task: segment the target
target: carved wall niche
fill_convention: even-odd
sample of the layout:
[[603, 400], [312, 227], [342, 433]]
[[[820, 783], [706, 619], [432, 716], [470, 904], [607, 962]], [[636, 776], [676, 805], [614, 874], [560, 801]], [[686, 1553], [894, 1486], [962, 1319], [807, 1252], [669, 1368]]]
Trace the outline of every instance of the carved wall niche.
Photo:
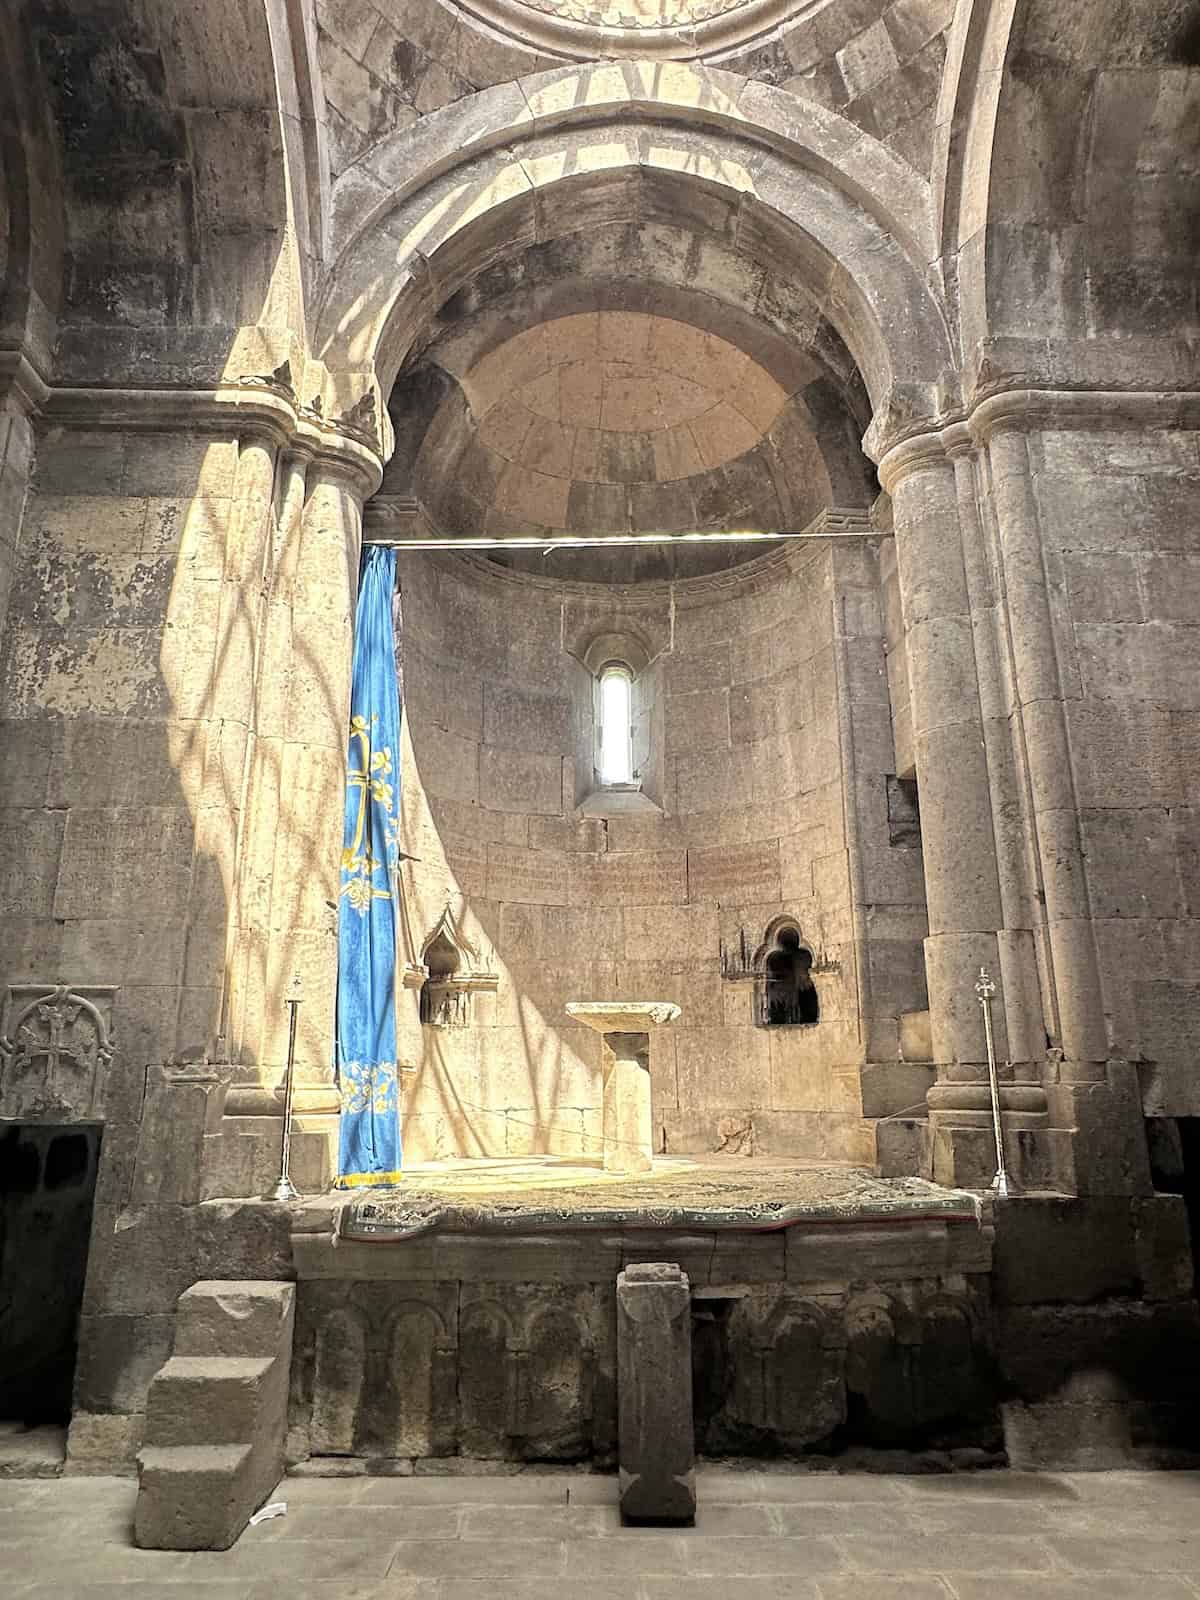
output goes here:
[[744, 929], [736, 946], [722, 946], [720, 956], [722, 977], [728, 982], [744, 984], [750, 989], [752, 1021], [760, 1027], [813, 1026], [820, 1021], [820, 996], [812, 975], [833, 971], [832, 965], [819, 956], [803, 934], [799, 920], [789, 913], [772, 919], [760, 943], [752, 951]]
[[422, 1024], [444, 1029], [465, 1028], [472, 1021], [472, 997], [478, 993], [496, 992], [499, 981], [498, 976], [484, 967], [478, 950], [457, 928], [448, 907], [422, 946], [420, 962], [407, 967], [404, 974], [404, 987], [419, 990], [419, 1019]]
[[0, 1117], [16, 1120], [92, 1121], [103, 1120], [109, 1067], [113, 1053], [111, 1022], [116, 986], [14, 985], [6, 989], [0, 1031]]

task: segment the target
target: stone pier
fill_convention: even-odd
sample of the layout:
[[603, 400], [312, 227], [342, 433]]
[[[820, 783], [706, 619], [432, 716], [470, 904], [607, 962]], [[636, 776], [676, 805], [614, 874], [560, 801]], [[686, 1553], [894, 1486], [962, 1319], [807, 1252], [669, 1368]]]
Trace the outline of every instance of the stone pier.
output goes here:
[[695, 1450], [692, 1404], [690, 1295], [688, 1277], [676, 1263], [647, 1263], [628, 1266], [617, 1278], [617, 1315], [619, 1422], [619, 1489], [622, 1518], [630, 1522], [693, 1523], [696, 1511]]
[[653, 1157], [653, 1132], [651, 1103], [649, 1027], [671, 1024], [681, 1015], [679, 1006], [669, 1002], [633, 1002], [567, 1003], [566, 1012], [575, 1020], [601, 1033], [603, 1040], [603, 1079], [602, 1094], [603, 1166], [606, 1171], [618, 1173], [649, 1172]]

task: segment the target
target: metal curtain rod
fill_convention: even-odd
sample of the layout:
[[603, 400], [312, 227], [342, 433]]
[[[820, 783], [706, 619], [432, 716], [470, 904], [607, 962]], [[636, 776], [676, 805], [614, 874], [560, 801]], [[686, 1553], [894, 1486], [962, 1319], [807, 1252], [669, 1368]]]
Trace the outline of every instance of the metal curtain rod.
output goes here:
[[597, 536], [546, 536], [412, 538], [364, 535], [362, 543], [399, 549], [425, 551], [530, 549], [543, 550], [707, 543], [716, 544], [786, 540], [849, 539], [884, 536], [883, 530], [865, 527], [772, 532], [750, 531], [674, 534], [640, 534]]

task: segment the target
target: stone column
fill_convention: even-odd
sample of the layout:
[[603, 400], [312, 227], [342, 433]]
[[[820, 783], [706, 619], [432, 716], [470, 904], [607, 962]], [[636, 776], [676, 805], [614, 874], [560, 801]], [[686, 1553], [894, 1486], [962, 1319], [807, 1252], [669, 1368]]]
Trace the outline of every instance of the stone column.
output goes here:
[[619, 1438], [619, 1489], [622, 1518], [628, 1522], [692, 1523], [696, 1514], [695, 1455], [692, 1403], [690, 1296], [688, 1279], [677, 1264], [634, 1264], [620, 1273], [616, 1282]]
[[999, 984], [1014, 1080], [1040, 1085], [1045, 1036], [1036, 942], [1042, 919], [1036, 895], [1037, 877], [1021, 797], [1023, 777], [1014, 747], [1012, 723], [1015, 699], [1008, 633], [996, 590], [980, 504], [979, 464], [976, 448], [964, 425], [947, 430], [947, 447], [954, 466], [966, 582], [970, 602], [980, 706], [988, 778], [1002, 923], [997, 931]]
[[1017, 704], [1023, 725], [1053, 974], [1055, 1007], [1067, 1078], [1085, 1082], [1103, 1077], [1108, 1048], [1063, 703], [1063, 694], [1025, 434], [1010, 428], [992, 435], [988, 447], [998, 532], [1005, 577]]
[[1068, 691], [1056, 630], [1024, 421], [1019, 416], [994, 427], [985, 438], [1007, 605], [1014, 685], [1014, 709], [1026, 762], [1030, 822], [1045, 909], [1045, 974], [1047, 1025], [1059, 1042], [1048, 1087], [1057, 1125], [1073, 1131], [1054, 1182], [1080, 1193], [1139, 1193], [1150, 1189], [1138, 1084], [1132, 1067], [1110, 1063], [1106, 1021], [1066, 714]]
[[10, 591], [15, 571], [26, 499], [28, 492], [34, 452], [33, 431], [28, 417], [10, 396], [7, 401], [0, 399], [0, 641], [2, 641]]
[[[981, 966], [1003, 982], [997, 934], [1004, 922], [970, 592], [965, 564], [955, 469], [940, 438], [924, 437], [897, 447], [881, 461], [880, 475], [893, 500], [898, 567], [908, 660], [915, 758], [918, 778], [929, 929], [925, 948], [936, 1081], [928, 1093], [935, 1178], [962, 1183], [986, 1184], [994, 1168], [983, 1022], [973, 985]], [[1046, 1097], [1039, 1087], [1005, 1085], [1001, 1102], [1011, 1121], [1044, 1121]], [[996, 1046], [1001, 1062], [1009, 1056], [1007, 1013], [1003, 1005], [996, 1008]]]
[[602, 1092], [603, 1164], [606, 1171], [631, 1174], [650, 1171], [653, 1160], [653, 1135], [649, 1025], [662, 1026], [679, 1018], [681, 1008], [668, 1002], [569, 1003], [565, 1008], [571, 1017], [602, 1034]]

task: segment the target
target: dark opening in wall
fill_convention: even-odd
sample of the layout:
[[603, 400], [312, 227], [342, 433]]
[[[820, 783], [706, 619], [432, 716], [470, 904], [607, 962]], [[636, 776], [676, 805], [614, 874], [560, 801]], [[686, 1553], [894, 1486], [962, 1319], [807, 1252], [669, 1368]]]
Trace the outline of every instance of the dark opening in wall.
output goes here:
[[0, 1124], [0, 1418], [32, 1425], [67, 1422], [69, 1417], [101, 1135], [98, 1125]]
[[1200, 1117], [1155, 1117], [1144, 1119], [1152, 1179], [1156, 1192], [1180, 1195], [1187, 1211], [1194, 1274], [1200, 1285]]
[[764, 1019], [767, 1026], [816, 1024], [819, 1019], [819, 999], [811, 975], [813, 960], [812, 953], [802, 946], [796, 930], [784, 927], [777, 936], [776, 947], [766, 956], [765, 971]]
[[460, 997], [452, 982], [459, 965], [459, 954], [445, 933], [439, 933], [424, 951], [423, 961], [429, 974], [420, 991], [419, 1002], [420, 1022], [445, 1027], [456, 1021]]
[[922, 843], [918, 787], [915, 779], [888, 775], [886, 779], [887, 791], [887, 808], [890, 845], [900, 848], [921, 848]]

